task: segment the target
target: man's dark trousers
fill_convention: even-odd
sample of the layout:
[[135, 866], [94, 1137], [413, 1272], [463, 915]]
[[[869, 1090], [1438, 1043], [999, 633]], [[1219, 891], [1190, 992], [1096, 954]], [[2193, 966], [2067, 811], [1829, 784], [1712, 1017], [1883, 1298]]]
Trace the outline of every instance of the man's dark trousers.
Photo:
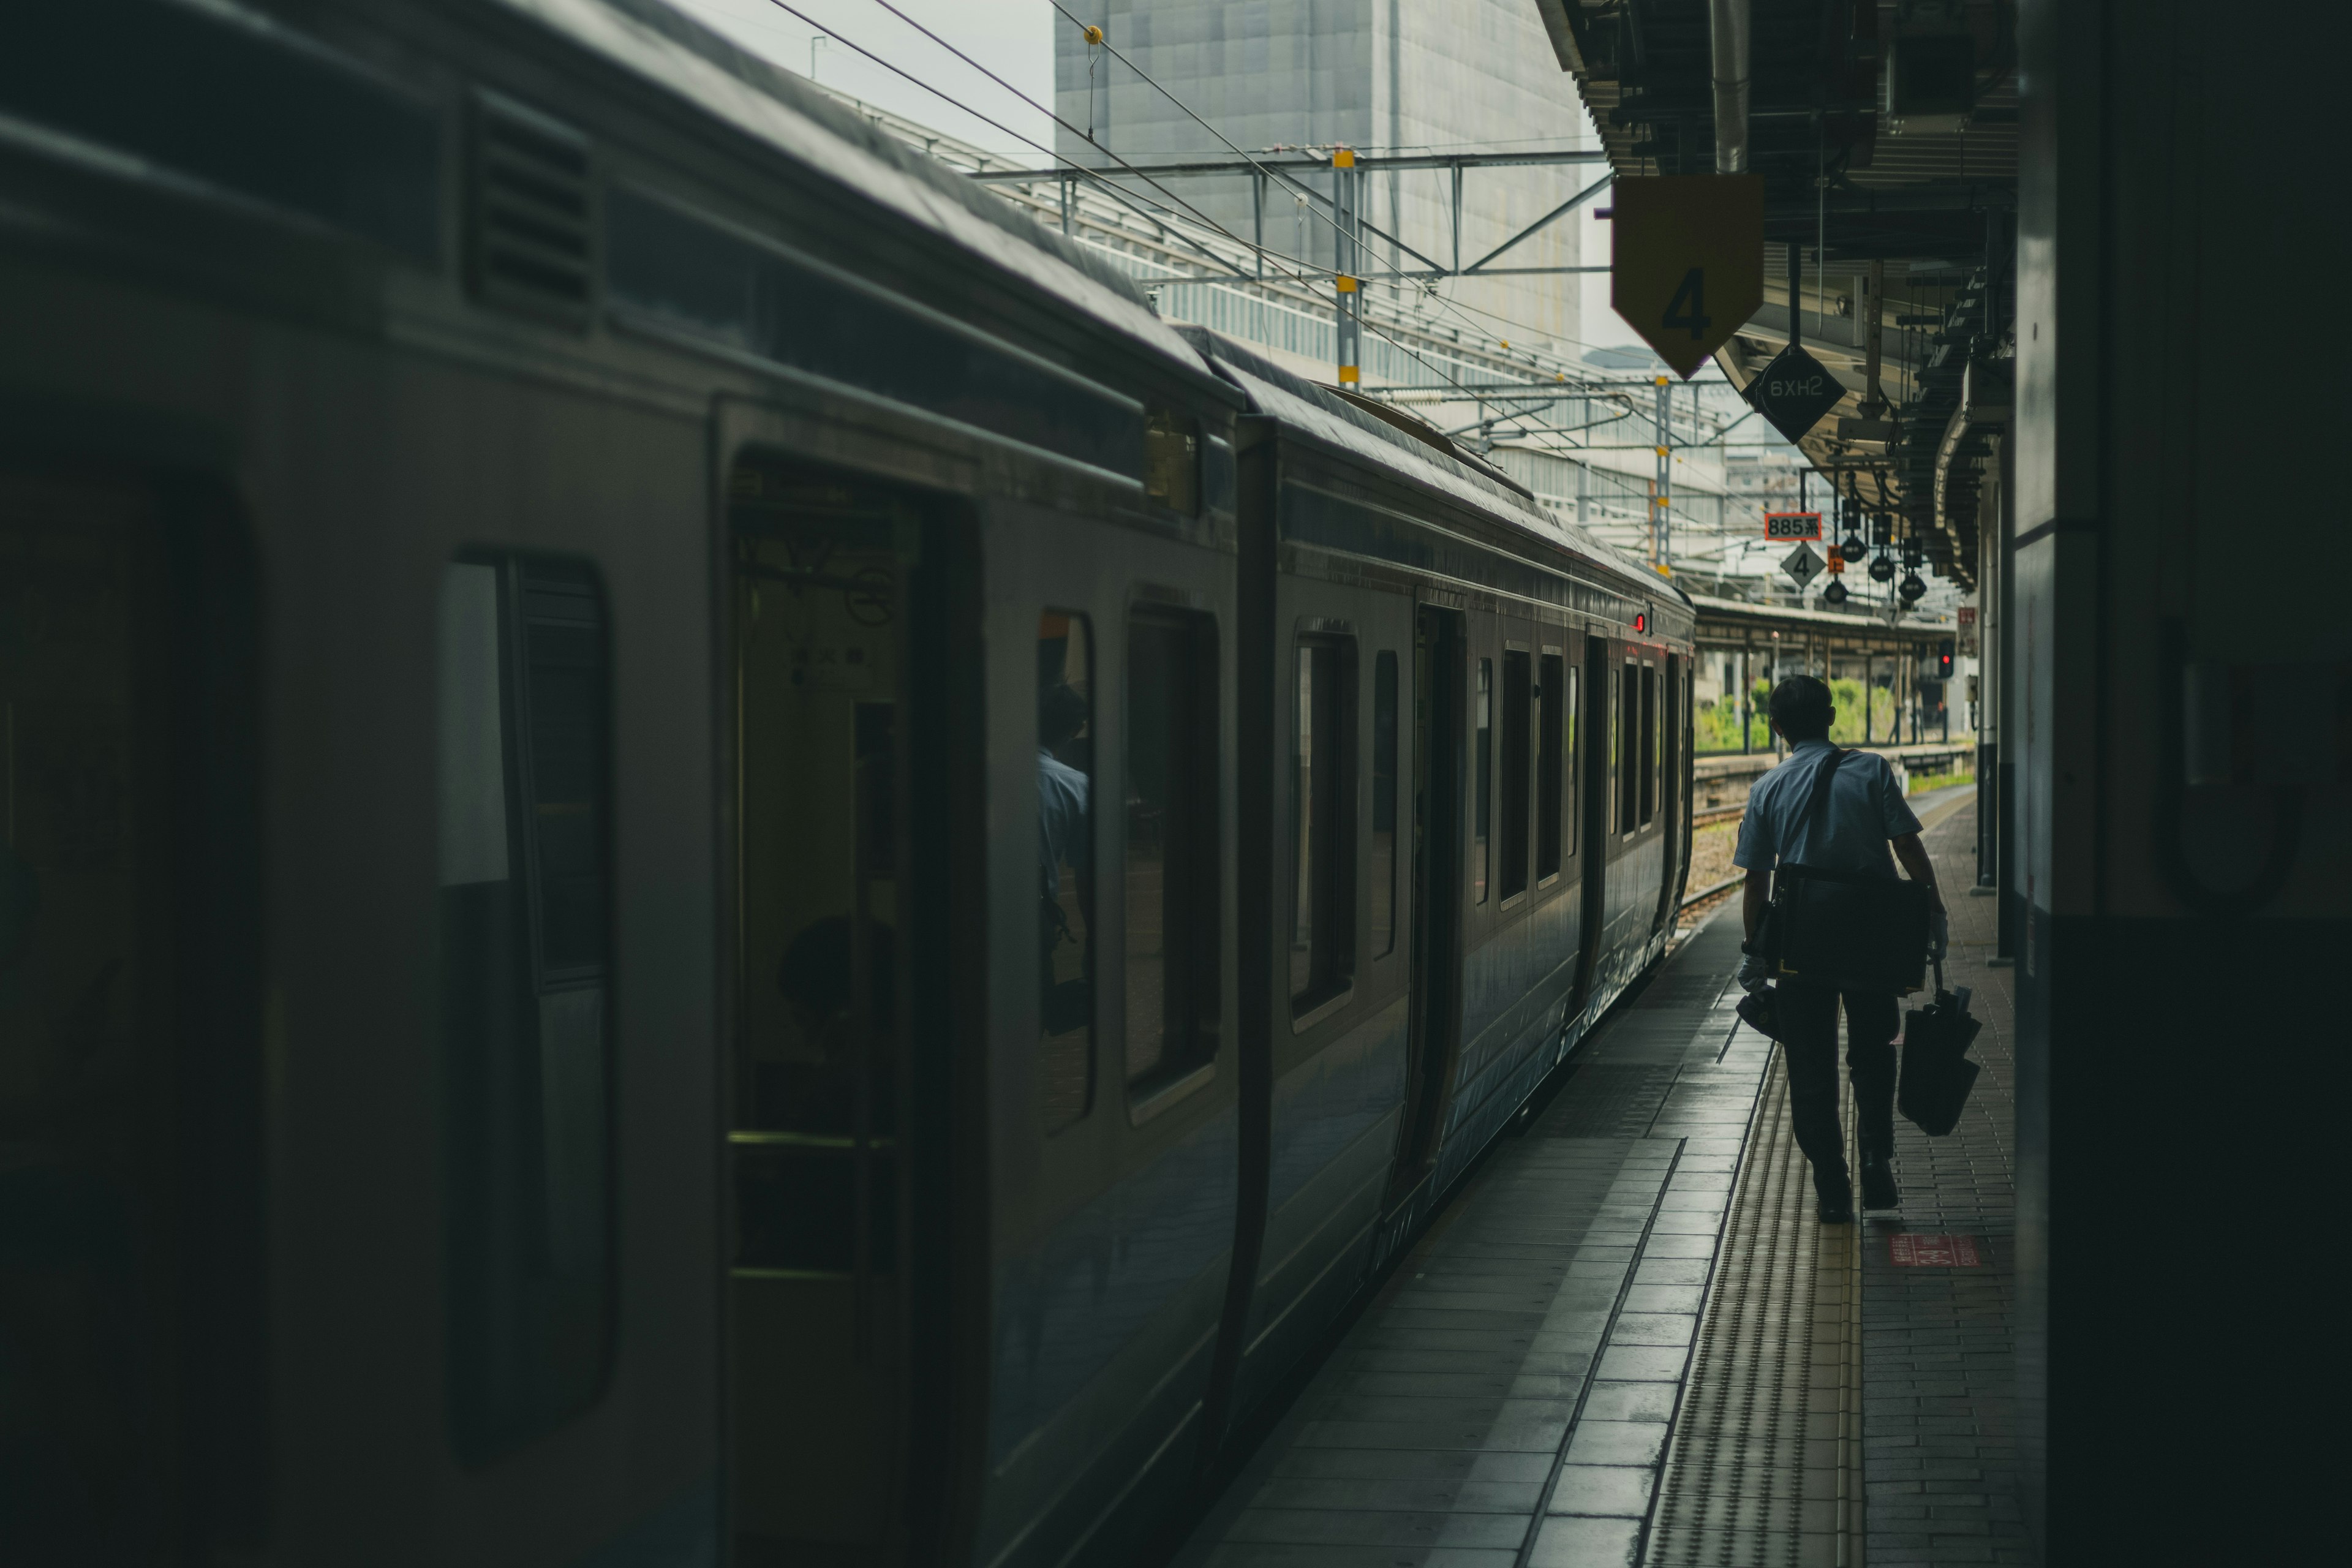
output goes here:
[[1847, 991], [1790, 980], [1780, 984], [1774, 1010], [1786, 1057], [1796, 1139], [1813, 1170], [1817, 1192], [1843, 1193], [1850, 1183], [1838, 1110], [1836, 1029], [1838, 1004], [1843, 996], [1848, 1027], [1848, 1065], [1856, 1098], [1858, 1139], [1864, 1159], [1891, 1155], [1897, 1056], [1893, 1042], [1900, 1024], [1896, 998], [1893, 994]]

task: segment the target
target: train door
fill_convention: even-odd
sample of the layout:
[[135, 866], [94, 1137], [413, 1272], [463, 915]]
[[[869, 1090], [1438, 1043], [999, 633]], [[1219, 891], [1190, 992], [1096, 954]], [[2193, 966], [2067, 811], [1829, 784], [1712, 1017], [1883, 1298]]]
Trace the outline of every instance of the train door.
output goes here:
[[0, 1557], [29, 1564], [190, 1562], [256, 1544], [267, 1499], [267, 1370], [257, 807], [249, 751], [253, 608], [243, 558], [184, 479], [167, 489], [126, 477], [30, 470], [0, 467], [0, 1117], [9, 1131], [0, 1181]]
[[1410, 950], [1411, 981], [1407, 1095], [1397, 1160], [1385, 1204], [1392, 1208], [1425, 1176], [1434, 1161], [1439, 1113], [1458, 1042], [1460, 963], [1460, 851], [1462, 834], [1462, 707], [1465, 687], [1463, 616], [1459, 611], [1425, 605], [1418, 609], [1413, 649]]
[[1677, 912], [1687, 858], [1688, 830], [1681, 806], [1686, 796], [1683, 782], [1684, 721], [1684, 658], [1671, 652], [1666, 656], [1657, 700], [1655, 789], [1662, 825], [1662, 884], [1655, 928], [1671, 931]]
[[1598, 978], [1600, 945], [1603, 937], [1615, 803], [1613, 727], [1611, 711], [1613, 680], [1609, 641], [1588, 636], [1584, 640], [1581, 730], [1587, 741], [1578, 763], [1581, 787], [1578, 792], [1580, 813], [1579, 837], [1583, 844], [1580, 974], [1576, 1005], [1580, 1012], [1589, 1005]]
[[936, 1366], [948, 1335], [925, 1319], [948, 1293], [912, 1235], [936, 1229], [953, 973], [943, 945], [956, 800], [942, 696], [955, 616], [924, 597], [948, 575], [946, 533], [896, 491], [777, 463], [745, 460], [731, 476], [729, 538], [733, 632], [734, 1017], [726, 1159], [732, 1214], [725, 1370], [732, 1559], [736, 1564], [887, 1564], [920, 1559], [927, 1498], [921, 1443], [947, 1424]]

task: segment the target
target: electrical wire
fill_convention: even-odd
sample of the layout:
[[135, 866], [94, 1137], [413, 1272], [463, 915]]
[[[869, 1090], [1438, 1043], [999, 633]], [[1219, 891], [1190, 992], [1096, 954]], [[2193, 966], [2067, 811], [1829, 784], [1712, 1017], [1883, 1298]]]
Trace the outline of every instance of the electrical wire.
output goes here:
[[[851, 40], [829, 31], [826, 36], [963, 112], [1059, 162], [1058, 154], [1049, 147], [959, 100], [952, 96]], [[1169, 199], [1171, 216], [1180, 208], [1206, 226], [1223, 234], [1222, 226], [1122, 160], [1117, 160]], [[1082, 168], [1077, 171], [1097, 181], [1113, 198], [1157, 224], [1157, 220], [1128, 200], [1114, 184], [1097, 172]], [[1177, 237], [1212, 261], [1240, 277], [1248, 276], [1238, 268], [1180, 232]], [[771, 4], [811, 26], [824, 31], [814, 20], [785, 0], [769, 0]], [[1067, 125], [1055, 117], [1058, 124]]]
[[[1276, 181], [1315, 201], [1323, 202], [1327, 198], [1285, 171], [1264, 164], [1195, 110], [1180, 97], [1151, 76], [1103, 37], [1097, 45], [1187, 116], [1206, 130], [1229, 151], [1241, 159], [1262, 177]], [[1097, 43], [1097, 30], [1073, 14], [1057, 0], [1048, 0], [1055, 9], [1088, 38], [1090, 44]], [[1369, 224], [1361, 224], [1365, 230], [1424, 261], [1429, 259], [1397, 237]], [[1532, 332], [1541, 330], [1486, 311], [1477, 312], [1513, 329]], [[1448, 310], [1459, 314], [1465, 309], [1475, 310], [1477, 307], [1465, 307], [1433, 289], [1429, 293]], [[1318, 207], [1314, 215], [1338, 237], [1343, 237], [1337, 220]], [[1370, 325], [1367, 313], [1360, 313], [1359, 319]], [[1263, 254], [1272, 254], [1262, 247], [1253, 247]], [[888, 0], [875, 0], [889, 8]]]
[[[1312, 292], [1313, 285], [1307, 277], [1284, 266], [1277, 254], [1265, 247], [1242, 239], [1220, 224], [1187, 202], [1183, 202], [1150, 177], [1149, 174], [1136, 167], [1108, 148], [1101, 148], [1105, 154], [1114, 160], [1122, 168], [1162, 193], [1205, 226], [1230, 241], [1263, 258], [1274, 261], [1277, 271], [1281, 272], [1292, 281]], [[1059, 126], [1074, 134], [1085, 134], [1051, 110], [1041, 104], [966, 54], [899, 9], [888, 0], [875, 0], [875, 3], [922, 34], [930, 40], [976, 69], [1031, 107], [1044, 112]], [[1450, 384], [1458, 387], [1460, 383], [1411, 347], [1369, 320], [1368, 313], [1359, 310], [1357, 317], [1359, 322], [1390, 343], [1399, 351], [1433, 374], [1439, 375]], [[852, 47], [901, 76], [960, 108], [965, 107], [943, 92], [915, 78], [910, 74], [883, 60], [854, 44], [849, 44]], [[1002, 124], [966, 108], [965, 112], [975, 114], [975, 118], [980, 118], [1034, 147], [1047, 153], [1060, 163], [1059, 155], [1031, 139], [1013, 132]], [[1115, 194], [1118, 189], [1108, 179], [1098, 173], [1081, 165], [1067, 165], [1070, 169], [1086, 174], [1098, 181], [1107, 190]], [[815, 23], [782, 0], [770, 0], [775, 5], [798, 17], [811, 26], [816, 26]], [[1240, 268], [1205, 250], [1195, 243], [1194, 248], [1201, 249], [1238, 277], [1247, 277]], [[1214, 132], [1213, 126], [1212, 131], [1230, 148], [1239, 153], [1240, 150], [1223, 137], [1221, 132]], [[1106, 43], [1104, 47], [1133, 69], [1132, 63], [1125, 60], [1125, 57], [1118, 55], [1117, 49], [1111, 49]], [[1076, 24], [1077, 19], [1063, 9], [1062, 14]], [[1254, 160], [1248, 160], [1263, 173], [1266, 171]], [[1100, 147], [1100, 143], [1088, 137], [1090, 144]], [[1181, 104], [1181, 100], [1179, 105], [1189, 114], [1192, 113], [1190, 109]], [[1082, 23], [1077, 24], [1083, 29], [1086, 25]], [[1240, 153], [1247, 160], [1247, 153]], [[1153, 85], [1156, 89], [1159, 85], [1154, 81]], [[1062, 9], [1057, 4], [1056, 10]], [[1327, 224], [1331, 221], [1326, 217]]]

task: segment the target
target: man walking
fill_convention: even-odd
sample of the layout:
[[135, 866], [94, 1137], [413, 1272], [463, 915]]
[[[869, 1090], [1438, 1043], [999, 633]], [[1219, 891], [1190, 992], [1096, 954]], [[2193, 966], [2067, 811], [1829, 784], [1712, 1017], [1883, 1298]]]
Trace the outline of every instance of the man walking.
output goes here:
[[[1786, 864], [1895, 879], [1889, 850], [1912, 879], [1927, 886], [1930, 910], [1930, 955], [1940, 962], [1948, 943], [1948, 921], [1932, 868], [1893, 767], [1876, 753], [1840, 752], [1827, 740], [1834, 710], [1831, 689], [1819, 679], [1799, 674], [1776, 684], [1768, 701], [1771, 725], [1791, 746], [1791, 755], [1752, 785], [1733, 861], [1746, 871], [1743, 914], [1746, 945], [1754, 943], [1769, 904], [1774, 867]], [[1786, 1059], [1795, 1135], [1811, 1167], [1822, 1223], [1850, 1223], [1853, 1217], [1851, 1178], [1837, 1110], [1836, 1023], [1842, 997], [1847, 1024], [1849, 1070], [1856, 1100], [1864, 1207], [1896, 1207], [1900, 1198], [1891, 1167], [1898, 1009], [1895, 993], [1849, 990], [1790, 975], [1777, 989], [1775, 1016]], [[1741, 964], [1738, 982], [1753, 994], [1769, 977], [1765, 960], [1751, 952]], [[1809, 811], [1820, 769], [1834, 768], [1823, 810], [1816, 816]]]

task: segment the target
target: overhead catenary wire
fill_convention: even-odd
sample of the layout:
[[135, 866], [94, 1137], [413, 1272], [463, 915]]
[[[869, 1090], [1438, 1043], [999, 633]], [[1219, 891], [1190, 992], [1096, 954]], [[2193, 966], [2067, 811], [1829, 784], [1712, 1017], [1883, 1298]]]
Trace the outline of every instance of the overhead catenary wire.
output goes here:
[[[1208, 249], [1182, 231], [1181, 224], [1193, 222], [1245, 256], [1262, 256], [1278, 279], [1305, 290], [1311, 298], [1319, 291], [1308, 273], [1290, 265], [1281, 254], [1241, 237], [1106, 147], [1105, 155], [1169, 200], [1165, 203], [1156, 202], [1138, 192], [1126, 191], [1111, 181], [1105, 171], [1082, 167], [1037, 172], [1037, 179], [1083, 178], [1119, 205], [1137, 215], [1161, 235], [1163, 243], [1172, 240], [1209, 258], [1223, 275], [1247, 278], [1229, 258]], [[887, 0], [876, 0], [879, 5], [994, 84], [1073, 134], [1083, 134], [1058, 115]], [[950, 94], [860, 46], [850, 44], [858, 53], [937, 98], [1060, 162], [1053, 150], [989, 116], [978, 112]], [[1522, 415], [1504, 414], [1493, 423], [1514, 438], [1543, 441], [1548, 437], [1573, 442], [1575, 436], [1598, 426], [1619, 423], [1625, 416], [1589, 421], [1583, 426], [1560, 426]], [[1484, 400], [1467, 389], [1459, 377], [1373, 320], [1364, 320], [1363, 326], [1432, 374], [1432, 379], [1443, 383], [1451, 395], [1474, 403]], [[1473, 313], [1496, 322], [1511, 331], [1540, 335], [1538, 331], [1495, 311], [1448, 298], [1433, 288], [1426, 292], [1445, 311], [1485, 336], [1468, 319]], [[1625, 399], [1596, 385], [1590, 393], [1580, 391], [1581, 376], [1573, 382], [1562, 377], [1559, 391], [1565, 395], [1584, 395], [1602, 404], [1622, 405]], [[1734, 445], [1722, 439], [1739, 420], [1736, 418], [1694, 444], [1698, 446]], [[1171, 230], [1164, 226], [1162, 219], [1127, 197], [1132, 194], [1149, 206], [1162, 207], [1181, 226]], [[771, 0], [780, 9], [814, 26], [813, 20], [784, 0]], [[1564, 449], [1551, 448], [1559, 456], [1573, 462], [1576, 451], [1611, 449], [1570, 445]], [[1198, 116], [1154, 80], [1149, 83], [1197, 120]], [[1317, 221], [1337, 229], [1328, 215], [1318, 209]], [[1229, 148], [1240, 151], [1212, 126], [1210, 130]], [[1206, 279], [1168, 280], [1214, 283], [1215, 275]], [[1541, 361], [1531, 356], [1530, 368], [1540, 374]], [[1113, 50], [1121, 62], [1135, 69], [1131, 60]], [[1277, 175], [1286, 186], [1295, 186], [1297, 182]], [[1137, 70], [1137, 75], [1150, 82], [1149, 74]], [[1057, 5], [1066, 18], [1070, 14]]]
[[[1031, 107], [1047, 115], [1056, 125], [1076, 134], [1084, 134], [1056, 113], [1033, 99], [951, 44], [886, 0], [875, 0], [876, 4], [976, 69]], [[1105, 154], [1114, 160], [1123, 169], [1157, 189], [1203, 225], [1228, 240], [1262, 258], [1274, 258], [1279, 255], [1234, 235], [1222, 224], [1176, 196], [1144, 171], [1139, 169], [1111, 150], [1103, 148]], [[1052, 150], [986, 116], [979, 114], [949, 95], [853, 43], [848, 46], [908, 80], [999, 130], [1051, 156], [1059, 157]], [[1366, 319], [1362, 323], [1423, 368], [1451, 383], [1457, 384], [1454, 378], [1410, 346]], [[1082, 165], [1070, 165], [1072, 171], [1084, 174], [1096, 180], [1108, 192], [1115, 194], [1118, 191], [1115, 184], [1098, 171], [1088, 169]], [[1277, 260], [1276, 269], [1303, 288], [1312, 289], [1312, 283], [1307, 276], [1283, 266]], [[801, 19], [804, 23], [812, 26], [818, 26], [814, 21], [783, 0], [770, 0], [772, 4]], [[1220, 265], [1238, 277], [1247, 277], [1237, 268], [1194, 243], [1193, 247], [1211, 257]], [[1108, 50], [1133, 68], [1132, 64], [1105, 44]], [[1065, 9], [1062, 13], [1066, 17], [1071, 15]], [[1233, 144], [1228, 141], [1225, 145], [1232, 148]], [[1086, 24], [1078, 24], [1083, 28]], [[1187, 107], [1187, 114], [1192, 112]], [[1217, 133], [1223, 141], [1222, 133]]]
[[[833, 39], [968, 115], [1051, 157], [1057, 157], [1053, 149], [985, 114], [854, 41], [831, 34]], [[1118, 162], [1168, 198], [1171, 214], [1179, 209], [1221, 234], [1227, 232], [1213, 219], [1123, 160]], [[1097, 180], [1112, 197], [1150, 219], [1150, 214], [1141, 212], [1112, 181], [1096, 171], [1083, 171]], [[1194, 250], [1237, 276], [1246, 276], [1239, 268], [1178, 231], [1172, 231]], [[786, 0], [769, 0], [772, 5], [814, 28], [820, 25]], [[1055, 116], [1055, 123], [1067, 126]]]
[[[1262, 177], [1277, 181], [1316, 201], [1323, 201], [1323, 196], [1286, 170], [1263, 163], [1194, 110], [1178, 95], [1159, 81], [1099, 34], [1099, 30], [1076, 16], [1056, 0], [1048, 0], [1055, 11], [1087, 37], [1090, 44], [1098, 46], [1188, 117], [1213, 135], [1225, 148], [1245, 163]], [[1433, 290], [1432, 295], [1443, 306], [1459, 315], [1465, 308], [1516, 330], [1534, 331], [1538, 330], [1472, 306], [1465, 306]], [[1376, 237], [1409, 251], [1418, 259], [1428, 260], [1400, 239], [1367, 223], [1363, 226]], [[1315, 207], [1315, 217], [1339, 237], [1340, 231], [1336, 218]], [[895, 11], [887, 0], [875, 1]], [[1263, 247], [1254, 246], [1250, 248], [1266, 254]], [[1366, 316], [1365, 325], [1372, 325]]]

